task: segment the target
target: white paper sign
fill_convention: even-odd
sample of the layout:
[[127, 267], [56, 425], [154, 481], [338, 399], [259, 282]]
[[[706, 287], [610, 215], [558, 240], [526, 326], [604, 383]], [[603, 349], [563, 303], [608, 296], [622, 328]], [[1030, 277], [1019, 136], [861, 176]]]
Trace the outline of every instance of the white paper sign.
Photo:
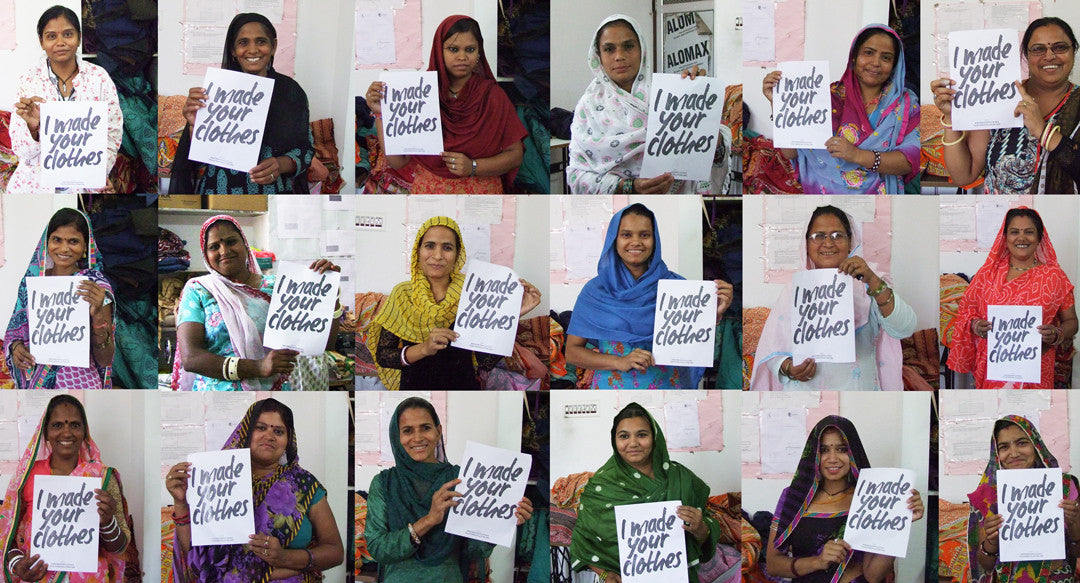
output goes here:
[[446, 532], [486, 542], [508, 547], [512, 546], [516, 528], [515, 508], [524, 496], [532, 461], [532, 455], [467, 441], [462, 458], [464, 462], [458, 477], [463, 481], [453, 489], [462, 494], [457, 505], [447, 514]]
[[907, 500], [911, 497], [915, 475], [913, 471], [895, 468], [867, 468], [860, 471], [844, 532], [844, 541], [850, 544], [853, 549], [896, 557], [905, 557], [912, 524], [913, 512], [907, 508]]
[[1002, 470], [997, 471], [998, 489], [998, 512], [1005, 518], [999, 530], [1000, 560], [1004, 562], [1056, 560], [1066, 559], [1064, 511], [1057, 505], [1064, 497], [1062, 486], [1062, 473], [1060, 468]]
[[659, 502], [616, 506], [615, 510], [621, 576], [624, 583], [684, 583], [688, 581], [688, 575], [685, 531], [682, 527], [683, 522], [676, 514], [680, 501]]
[[987, 307], [987, 317], [992, 326], [987, 336], [987, 380], [1041, 383], [1041, 374], [1042, 338], [1036, 328], [1042, 323], [1042, 306], [1020, 306], [999, 305]]
[[40, 104], [41, 181], [43, 186], [50, 188], [80, 188], [93, 189], [105, 187], [108, 172], [107, 161], [108, 129], [108, 103], [95, 101], [51, 101]]
[[828, 61], [790, 61], [778, 63], [781, 77], [774, 89], [773, 105], [774, 145], [778, 148], [793, 148], [824, 149], [826, 141], [833, 135], [831, 110], [829, 65]]
[[1023, 127], [1023, 116], [1014, 116], [1014, 110], [1021, 100], [1019, 92], [1013, 82], [1021, 79], [1019, 36], [1016, 30], [1006, 29], [954, 31], [948, 34], [950, 77], [956, 84], [952, 88], [956, 90], [951, 108], [952, 125], [956, 131], [966, 130]]
[[304, 356], [322, 355], [325, 351], [332, 325], [332, 319], [340, 281], [340, 272], [330, 271], [320, 274], [310, 269], [304, 264], [284, 263], [278, 266], [276, 282], [264, 334], [263, 345], [268, 348], [297, 350]]
[[188, 454], [187, 460], [192, 466], [186, 497], [190, 509], [192, 545], [199, 546], [233, 544], [243, 544], [249, 542], [249, 536], [255, 532], [253, 508], [253, 498], [250, 459], [250, 449], [245, 448]]
[[50, 571], [61, 572], [92, 573], [98, 571], [99, 518], [94, 490], [102, 487], [101, 477], [82, 477], [39, 475], [34, 478], [33, 508], [30, 555], [38, 554], [44, 562], [48, 563]]
[[512, 353], [524, 290], [516, 273], [511, 269], [498, 265], [470, 259], [467, 266], [467, 272], [455, 320], [454, 331], [460, 335], [452, 344], [457, 347], [492, 354], [507, 356]]
[[274, 79], [223, 69], [207, 68], [203, 86], [207, 95], [206, 106], [198, 110], [192, 136], [189, 158], [194, 161], [208, 163], [246, 173], [258, 164], [274, 83]]
[[650, 96], [645, 153], [640, 173], [644, 177], [654, 177], [670, 171], [676, 179], [695, 180], [709, 179], [721, 123], [724, 87], [716, 78], [698, 77], [693, 80], [683, 79], [678, 74], [653, 74]]
[[443, 140], [437, 71], [414, 72], [382, 72], [379, 79], [386, 84], [384, 98], [381, 105], [386, 155], [440, 155], [443, 150]]
[[793, 314], [791, 320], [791, 330], [793, 346], [793, 363], [799, 364], [809, 357], [819, 362], [846, 363], [855, 362], [854, 279], [833, 269], [816, 269], [797, 272], [792, 276], [793, 296]]
[[656, 365], [708, 367], [712, 366], [715, 346], [715, 330], [717, 302], [716, 285], [713, 281], [699, 280], [659, 280], [654, 318], [652, 354]]
[[60, 365], [87, 368], [89, 364], [90, 323], [89, 304], [77, 294], [79, 284], [88, 278], [80, 276], [40, 276], [26, 278], [28, 322], [30, 333], [29, 350], [38, 364]]

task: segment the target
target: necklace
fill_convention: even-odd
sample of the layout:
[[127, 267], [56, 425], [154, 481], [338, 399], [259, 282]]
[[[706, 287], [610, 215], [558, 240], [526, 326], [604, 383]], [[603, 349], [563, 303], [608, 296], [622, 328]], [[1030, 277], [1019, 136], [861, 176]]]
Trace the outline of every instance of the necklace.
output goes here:
[[1010, 264], [1010, 268], [1021, 272], [1025, 272], [1040, 264], [1036, 260], [1033, 264], [1027, 267], [1021, 267]]
[[827, 503], [851, 495], [852, 485], [847, 485], [841, 490], [835, 493], [830, 493], [822, 486], [821, 490], [825, 495], [819, 503]]
[[73, 78], [79, 71], [77, 61], [74, 70], [66, 79], [60, 77], [60, 76], [54, 69], [53, 71], [50, 63], [50, 69], [56, 77], [58, 90], [63, 96], [68, 96], [73, 88], [70, 84]]

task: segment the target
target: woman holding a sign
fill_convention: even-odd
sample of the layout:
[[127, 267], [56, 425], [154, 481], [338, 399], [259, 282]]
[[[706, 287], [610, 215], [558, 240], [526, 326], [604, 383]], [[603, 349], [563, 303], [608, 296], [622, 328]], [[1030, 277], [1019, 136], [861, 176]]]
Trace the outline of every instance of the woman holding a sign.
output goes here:
[[[71, 10], [62, 6], [53, 6], [42, 14], [37, 24], [39, 43], [45, 53], [37, 65], [19, 78], [15, 114], [10, 121], [11, 145], [19, 162], [7, 186], [7, 193], [32, 194], [52, 192], [54, 188], [42, 186], [41, 105], [49, 102], [82, 101], [104, 102], [107, 106], [107, 137], [104, 155], [104, 165], [106, 174], [112, 170], [121, 141], [123, 130], [123, 115], [114, 83], [104, 69], [81, 59], [77, 54], [81, 41], [81, 30], [78, 16]], [[94, 153], [86, 152], [86, 156], [58, 156], [63, 163], [73, 167], [89, 162]], [[76, 148], [68, 148], [67, 155], [80, 151]]]
[[[115, 348], [113, 335], [115, 328], [112, 287], [102, 272], [102, 259], [96, 245], [86, 215], [74, 209], [64, 208], [54, 214], [43, 234], [20, 283], [15, 308], [9, 322], [4, 344], [6, 363], [18, 389], [92, 389], [111, 388], [111, 369]], [[90, 367], [38, 364], [32, 353], [34, 330], [30, 329], [29, 309], [30, 303], [27, 288], [28, 279], [43, 276], [74, 276], [82, 278], [76, 293], [89, 304], [90, 320], [89, 343]]]
[[[830, 86], [832, 127], [832, 136], [817, 148], [783, 149], [784, 156], [794, 160], [805, 194], [904, 194], [906, 183], [914, 179], [919, 169], [920, 153], [919, 132], [920, 117], [918, 99], [905, 85], [905, 59], [900, 37], [889, 26], [874, 24], [866, 27], [857, 35], [850, 48], [847, 67], [841, 79]], [[780, 71], [773, 71], [764, 77], [763, 93], [772, 104], [774, 88], [781, 82]]]
[[1070, 80], [1078, 43], [1070, 25], [1058, 17], [1042, 17], [1030, 23], [1022, 38], [1022, 53], [1028, 64], [1029, 76], [1023, 83], [1015, 82], [1020, 101], [1013, 114], [1023, 117], [1023, 126], [984, 130], [957, 131], [952, 129], [952, 103], [956, 93], [956, 81], [948, 78], [935, 79], [931, 84], [936, 106], [942, 111], [944, 161], [953, 182], [963, 185], [976, 181], [985, 172], [984, 191], [992, 194], [1035, 193], [1063, 194], [1080, 192], [1080, 147], [1076, 134], [1080, 117], [1080, 92]]
[[[382, 583], [458, 583], [466, 581], [473, 568], [472, 561], [484, 562], [494, 548], [493, 544], [445, 532], [447, 515], [463, 494], [453, 489], [461, 483], [459, 466], [447, 463], [440, 419], [431, 403], [419, 397], [409, 397], [398, 405], [390, 421], [389, 439], [394, 459], [394, 467], [384, 470], [373, 479], [369, 488], [368, 515], [364, 534], [369, 552], [379, 564]], [[529, 497], [523, 497], [514, 510], [517, 526], [523, 524], [533, 514]]]
[[[455, 221], [448, 217], [438, 216], [426, 220], [417, 233], [410, 261], [411, 279], [395, 286], [385, 303], [367, 329], [367, 345], [375, 359], [383, 385], [389, 390], [406, 389], [480, 389], [477, 371], [492, 369], [502, 357], [450, 346], [458, 336], [452, 329], [465, 282], [466, 254], [460, 229]], [[526, 314], [540, 303], [540, 292], [536, 287], [522, 279], [523, 293], [520, 315]]]
[[[426, 194], [499, 194], [513, 192], [513, 184], [524, 155], [523, 139], [529, 134], [520, 120], [512, 102], [498, 85], [487, 61], [480, 27], [476, 20], [461, 14], [445, 18], [436, 31], [431, 50], [428, 71], [438, 71], [438, 95], [443, 133], [443, 152], [439, 155], [388, 155], [372, 173], [379, 192]], [[371, 84], [365, 96], [368, 106], [375, 118], [380, 145], [386, 148], [382, 106], [386, 92], [394, 89], [379, 80]]]
[[[976, 389], [1024, 388], [1054, 389], [1054, 368], [1059, 348], [1068, 352], [1078, 328], [1072, 282], [1058, 264], [1056, 253], [1038, 213], [1032, 209], [1021, 207], [1008, 210], [985, 262], [972, 279], [961, 300], [948, 361], [949, 368], [955, 371], [973, 373]], [[1014, 382], [988, 379], [989, 340], [993, 333], [988, 311], [991, 306], [1037, 306], [1041, 308], [1041, 318], [1035, 328], [1040, 338], [1038, 359], [1042, 365], [1040, 382]]]
[[[301, 357], [296, 350], [282, 349], [267, 350], [263, 345], [263, 334], [270, 316], [269, 310], [277, 279], [274, 275], [263, 275], [239, 223], [230, 215], [217, 215], [204, 222], [200, 234], [200, 244], [208, 274], [187, 280], [177, 307], [177, 346], [172, 375], [172, 390], [275, 390], [283, 388], [293, 373], [318, 375], [303, 372], [317, 367], [317, 357]], [[336, 338], [343, 307], [336, 302], [327, 344], [328, 350]], [[340, 271], [339, 267], [326, 259], [318, 259], [309, 266], [314, 272]], [[313, 378], [301, 381], [318, 385], [320, 380]]]
[[677, 515], [685, 534], [687, 563], [684, 567], [692, 581], [697, 581], [697, 566], [710, 560], [715, 552], [721, 533], [721, 526], [706, 510], [709, 494], [709, 486], [685, 466], [670, 459], [666, 441], [659, 425], [643, 407], [631, 402], [614, 417], [611, 432], [612, 455], [588, 481], [582, 493], [570, 549], [572, 567], [575, 571], [592, 570], [604, 581], [621, 581], [619, 546], [615, 508], [622, 505], [667, 501], [680, 501]]
[[316, 477], [299, 465], [297, 439], [291, 409], [275, 399], [269, 398], [253, 403], [221, 450], [249, 449], [253, 499], [245, 502], [253, 505], [255, 531], [248, 544], [192, 546], [192, 512], [189, 506], [189, 479], [193, 471], [188, 461], [171, 466], [164, 483], [173, 498], [173, 518], [176, 528], [173, 544], [173, 582], [192, 583], [207, 581], [264, 581], [285, 580], [297, 583], [322, 581], [322, 571], [341, 564], [344, 557], [342, 541], [324, 488]]
[[[770, 576], [788, 578], [797, 583], [828, 582], [838, 576], [840, 581], [858, 583], [881, 581], [893, 569], [894, 557], [854, 550], [843, 539], [843, 532], [854, 496], [860, 470], [871, 467], [854, 424], [846, 418], [834, 415], [820, 420], [809, 434], [790, 486], [783, 491], [774, 513], [766, 553], [767, 569]], [[912, 489], [913, 493], [907, 500], [907, 508], [912, 511], [912, 522], [924, 516], [924, 506], [918, 491]]]
[[277, 46], [276, 29], [266, 17], [255, 13], [242, 13], [233, 18], [227, 31], [221, 68], [273, 79], [273, 90], [262, 136], [257, 164], [246, 172], [189, 160], [197, 111], [207, 106], [208, 95], [203, 87], [191, 87], [183, 111], [187, 123], [177, 148], [170, 176], [169, 192], [175, 194], [260, 194], [307, 193], [306, 173], [315, 155], [309, 125], [308, 100], [304, 91], [295, 80], [274, 70], [273, 61]]
[[[662, 194], [666, 193], [699, 194], [725, 192], [728, 181], [728, 156], [732, 141], [731, 130], [722, 124], [719, 138], [722, 143], [716, 148], [710, 180], [692, 182], [677, 180], [668, 172], [655, 176], [639, 176], [645, 152], [646, 124], [649, 113], [648, 99], [652, 75], [646, 40], [647, 36], [633, 18], [618, 13], [605, 19], [600, 25], [588, 50], [587, 63], [594, 76], [577, 105], [571, 130], [570, 159], [567, 177], [572, 193], [645, 194]], [[693, 77], [706, 74], [695, 66], [683, 75]]]
[[[119, 476], [115, 469], [104, 465], [98, 447], [90, 436], [83, 405], [71, 395], [61, 394], [50, 400], [34, 435], [19, 462], [18, 469], [9, 484], [0, 509], [0, 538], [3, 542], [5, 581], [84, 581], [117, 582], [125, 580], [125, 552], [132, 535], [130, 519]], [[55, 572], [36, 554], [31, 553], [33, 517], [40, 499], [35, 496], [35, 478], [39, 476], [62, 476], [99, 478], [102, 485], [94, 490], [92, 505], [96, 506], [94, 525], [98, 530], [95, 569], [91, 572]], [[71, 512], [63, 522], [74, 529], [76, 520]], [[72, 554], [79, 552], [70, 548]]]
[[989, 459], [977, 489], [967, 496], [972, 506], [966, 528], [972, 580], [979, 583], [1018, 583], [1022, 582], [1051, 583], [1074, 581], [1077, 554], [1074, 545], [1080, 538], [1080, 502], [1078, 496], [1080, 485], [1075, 477], [1069, 474], [1062, 474], [1063, 491], [1059, 491], [1057, 506], [1063, 509], [1065, 521], [1064, 536], [1066, 555], [1065, 560], [1019, 561], [1012, 562], [1000, 560], [1001, 529], [1003, 522], [1004, 505], [999, 502], [999, 469], [1059, 468], [1058, 461], [1048, 449], [1039, 432], [1029, 420], [1021, 416], [1011, 415], [998, 420], [994, 425]]
[[781, 294], [781, 298], [770, 312], [759, 341], [750, 382], [750, 390], [902, 390], [900, 340], [914, 333], [917, 320], [914, 311], [871, 267], [858, 253], [863, 252], [862, 225], [841, 209], [830, 205], [816, 208], [812, 214], [804, 237], [800, 242], [800, 256], [806, 258], [803, 270], [828, 269], [857, 279], [853, 290], [855, 362], [817, 362], [812, 358], [794, 362], [795, 343], [791, 323], [801, 321], [794, 305], [794, 288], [790, 283]]

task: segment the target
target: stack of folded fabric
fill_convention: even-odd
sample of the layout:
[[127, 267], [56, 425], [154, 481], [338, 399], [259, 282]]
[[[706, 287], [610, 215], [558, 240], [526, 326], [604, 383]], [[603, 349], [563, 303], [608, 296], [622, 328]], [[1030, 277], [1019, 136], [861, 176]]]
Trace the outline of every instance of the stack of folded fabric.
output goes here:
[[186, 242], [175, 233], [167, 229], [161, 228], [158, 243], [158, 273], [169, 273], [187, 270], [190, 266], [190, 253], [185, 250]]

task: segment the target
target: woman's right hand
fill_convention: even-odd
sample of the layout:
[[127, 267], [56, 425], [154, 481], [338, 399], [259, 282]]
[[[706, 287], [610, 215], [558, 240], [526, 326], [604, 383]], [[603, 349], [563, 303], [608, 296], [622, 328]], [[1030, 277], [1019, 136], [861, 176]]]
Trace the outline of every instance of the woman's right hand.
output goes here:
[[777, 70], [769, 73], [763, 78], [762, 90], [764, 95], [771, 105], [773, 100], [774, 89], [781, 77], [781, 72]]
[[976, 336], [985, 340], [988, 336], [988, 333], [991, 329], [991, 323], [983, 319], [975, 318], [971, 320], [970, 325], [971, 332]]
[[428, 516], [437, 524], [441, 523], [444, 519], [448, 510], [458, 504], [456, 498], [463, 494], [453, 491], [454, 487], [463, 481], [459, 479], [454, 479], [442, 485], [433, 495]]
[[295, 366], [296, 359], [299, 354], [299, 351], [288, 349], [273, 349], [260, 360], [259, 369], [261, 377], [267, 378], [282, 374], [291, 373]]
[[46, 102], [44, 98], [37, 96], [21, 98], [15, 105], [15, 113], [24, 120], [31, 134], [37, 134], [40, 126], [40, 108], [38, 104]]
[[176, 505], [187, 506], [186, 493], [192, 465], [188, 462], [179, 462], [171, 467], [168, 472], [166, 477], [165, 484], [167, 489], [172, 496]]
[[384, 96], [386, 89], [386, 84], [380, 81], [376, 81], [371, 83], [365, 95], [365, 100], [369, 109], [373, 115], [381, 115], [381, 102]]
[[432, 356], [438, 352], [448, 347], [452, 341], [457, 339], [459, 335], [455, 332], [446, 328], [433, 328], [429, 333], [428, 338], [420, 345], [422, 352], [425, 357]]
[[797, 366], [793, 364], [793, 359], [789, 357], [782, 362], [780, 367], [780, 371], [792, 378], [801, 382], [806, 382], [812, 379], [816, 373], [816, 361], [811, 358], [806, 359]]
[[635, 348], [629, 353], [625, 355], [617, 357], [617, 370], [624, 372], [635, 370], [644, 371], [649, 367], [654, 365], [653, 357], [650, 351], [639, 348]]
[[931, 82], [931, 88], [934, 98], [934, 104], [942, 113], [944, 117], [951, 125], [951, 106], [956, 90], [952, 88], [955, 84], [953, 80], [946, 77], [942, 77]]
[[850, 545], [841, 539], [833, 539], [826, 542], [822, 549], [821, 553], [816, 557], [818, 570], [824, 570], [829, 569], [832, 564], [840, 564], [844, 562], [851, 551]]
[[987, 517], [982, 520], [979, 527], [982, 532], [982, 539], [990, 552], [997, 552], [999, 545], [999, 530], [1003, 520], [1002, 515], [991, 513]]
[[13, 342], [11, 346], [11, 352], [13, 361], [16, 366], [24, 371], [28, 371], [36, 366], [36, 361], [23, 341], [19, 340]]
[[673, 175], [669, 172], [656, 177], [647, 179], [641, 178], [634, 179], [634, 193], [639, 194], [664, 194], [668, 193], [674, 181]]
[[32, 582], [40, 581], [46, 574], [48, 570], [48, 564], [41, 560], [39, 555], [36, 554], [29, 557], [24, 556], [23, 560], [17, 562], [13, 571], [13, 573], [18, 580]]
[[206, 106], [205, 100], [209, 97], [203, 87], [193, 87], [189, 89], [189, 94], [182, 109], [183, 115], [189, 124], [194, 126], [197, 112], [201, 108]]

